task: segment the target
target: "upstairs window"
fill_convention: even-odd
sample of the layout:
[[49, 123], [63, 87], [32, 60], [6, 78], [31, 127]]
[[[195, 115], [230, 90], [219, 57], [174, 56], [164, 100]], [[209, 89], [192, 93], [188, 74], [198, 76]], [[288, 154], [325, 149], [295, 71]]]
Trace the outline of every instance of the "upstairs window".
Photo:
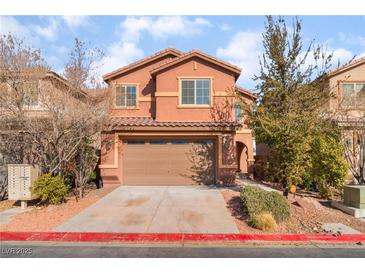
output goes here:
[[37, 107], [40, 105], [39, 94], [39, 90], [38, 81], [30, 81], [22, 84], [23, 98], [23, 105], [27, 107]]
[[238, 103], [236, 103], [234, 107], [235, 113], [235, 120], [237, 121], [241, 121], [242, 119], [242, 109], [240, 104]]
[[116, 96], [115, 105], [119, 107], [136, 107], [137, 103], [137, 90], [136, 85], [122, 85], [116, 87]]
[[365, 105], [365, 82], [347, 82], [342, 84], [343, 95], [342, 104], [343, 107], [360, 107], [360, 106], [364, 107]]
[[183, 79], [185, 80], [181, 80], [181, 104], [184, 105], [210, 105], [210, 100], [211, 84], [209, 79]]

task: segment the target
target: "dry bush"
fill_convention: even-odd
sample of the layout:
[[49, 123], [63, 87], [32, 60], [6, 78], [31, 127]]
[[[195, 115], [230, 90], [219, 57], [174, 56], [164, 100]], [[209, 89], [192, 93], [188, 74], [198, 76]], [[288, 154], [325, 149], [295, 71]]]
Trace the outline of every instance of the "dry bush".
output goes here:
[[260, 213], [253, 216], [251, 222], [252, 222], [252, 226], [265, 232], [274, 232], [277, 228], [277, 224], [274, 218], [271, 213], [265, 212], [261, 213]]

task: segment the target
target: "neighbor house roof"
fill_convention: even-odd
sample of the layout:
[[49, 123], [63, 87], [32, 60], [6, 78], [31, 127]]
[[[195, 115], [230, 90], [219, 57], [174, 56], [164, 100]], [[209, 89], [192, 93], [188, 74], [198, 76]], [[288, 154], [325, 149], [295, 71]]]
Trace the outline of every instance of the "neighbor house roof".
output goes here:
[[241, 74], [241, 70], [240, 68], [222, 60], [218, 59], [217, 58], [202, 52], [196, 49], [193, 49], [193, 50], [184, 54], [183, 54], [176, 58], [152, 70], [151, 71], [151, 75], [155, 75], [163, 70], [193, 57], [198, 57], [211, 63], [213, 63], [230, 71], [234, 73], [237, 79], [240, 74]]
[[152, 118], [148, 117], [111, 117], [107, 123], [107, 127], [111, 130], [121, 129], [129, 126], [129, 127], [133, 126], [140, 127], [199, 127], [222, 128], [230, 128], [241, 127], [242, 125], [235, 121], [231, 122], [225, 121], [211, 121], [207, 122], [193, 121], [157, 121]]
[[54, 79], [59, 83], [63, 84], [64, 86], [65, 87], [70, 89], [75, 93], [79, 94], [80, 95], [87, 95], [87, 93], [83, 90], [77, 87], [75, 87], [66, 79], [57, 73], [46, 68], [41, 67], [37, 67], [35, 68], [25, 69], [19, 72], [15, 72], [15, 74], [11, 72], [4, 72], [1, 73], [3, 77], [7, 77], [7, 74], [8, 73], [8, 75], [13, 75], [8, 77], [13, 77], [16, 75], [15, 77], [26, 77], [30, 77], [38, 79]]
[[335, 69], [328, 73], [328, 76], [333, 76], [350, 69], [360, 65], [365, 64], [365, 55], [364, 57], [350, 61], [350, 62], [342, 66]]
[[113, 71], [104, 75], [103, 74], [103, 79], [106, 81], [116, 76], [134, 69], [144, 65], [157, 59], [167, 55], [173, 55], [177, 57], [183, 54], [182, 52], [173, 48], [168, 48], [166, 49], [158, 52], [154, 54], [142, 59], [123, 67]]
[[235, 86], [236, 90], [237, 91], [250, 97], [254, 99], [255, 101], [258, 97], [258, 95], [244, 88], [237, 85]]

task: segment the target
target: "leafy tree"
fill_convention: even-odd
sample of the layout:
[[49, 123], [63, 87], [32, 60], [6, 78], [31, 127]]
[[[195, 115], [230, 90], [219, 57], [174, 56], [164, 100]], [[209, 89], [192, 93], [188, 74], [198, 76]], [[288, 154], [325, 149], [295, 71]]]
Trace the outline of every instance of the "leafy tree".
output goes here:
[[[250, 119], [255, 132], [257, 142], [267, 144], [271, 152], [268, 162], [268, 173], [271, 179], [285, 187], [293, 184], [298, 185], [302, 184], [310, 171], [310, 165], [314, 156], [318, 157], [321, 152], [313, 148], [318, 144], [318, 140], [326, 139], [334, 126], [329, 119], [325, 118], [323, 107], [332, 94], [326, 89], [326, 72], [330, 66], [332, 55], [327, 55], [321, 46], [315, 46], [313, 40], [305, 50], [301, 36], [301, 21], [296, 18], [289, 32], [284, 19], [280, 17], [276, 20], [268, 15], [263, 36], [264, 55], [260, 59], [261, 73], [253, 78], [258, 82], [257, 87], [259, 91], [258, 105], [251, 111]], [[340, 140], [333, 139], [341, 153], [342, 145]], [[336, 145], [331, 147], [336, 151]]]

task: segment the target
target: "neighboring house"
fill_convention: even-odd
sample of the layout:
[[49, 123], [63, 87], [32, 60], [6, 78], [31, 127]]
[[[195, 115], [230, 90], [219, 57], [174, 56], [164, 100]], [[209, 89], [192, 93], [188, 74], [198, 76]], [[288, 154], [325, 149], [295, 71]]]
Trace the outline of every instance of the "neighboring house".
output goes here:
[[[353, 60], [347, 64], [333, 70], [327, 74], [327, 91], [333, 94], [324, 107], [324, 111], [340, 126], [345, 129], [345, 133], [347, 146], [351, 147], [355, 150], [358, 139], [357, 130], [358, 126], [365, 127], [365, 57], [364, 57]], [[257, 147], [256, 163], [259, 163], [262, 158], [264, 165], [270, 152], [266, 144], [259, 144]], [[256, 175], [260, 177], [262, 172], [260, 169]]]
[[330, 99], [328, 107], [331, 112], [341, 114], [345, 112], [348, 115], [356, 119], [359, 115], [363, 115], [365, 111], [365, 57], [356, 59], [351, 62], [328, 73], [328, 86], [330, 91], [334, 96]]
[[[53, 71], [42, 69], [33, 69], [26, 71], [10, 73], [6, 71], [0, 71], [0, 135], [3, 137], [0, 141], [6, 140], [6, 136], [15, 132], [18, 133], [22, 130], [18, 116], [22, 116], [33, 119], [37, 119], [45, 124], [48, 122], [46, 120], [49, 115], [49, 108], [59, 108], [58, 102], [79, 104], [85, 100], [87, 95], [84, 91], [77, 90], [65, 79]], [[0, 155], [0, 165], [4, 164], [5, 160]]]
[[[6, 73], [2, 74], [0, 73], [1, 78], [0, 87], [0, 94], [4, 94], [0, 103], [0, 113], [8, 110], [7, 106], [2, 109], [1, 104], [5, 104], [10, 105], [9, 100], [13, 101], [12, 104], [16, 105], [21, 104], [24, 111], [28, 113], [28, 115], [39, 117], [46, 115], [47, 105], [46, 107], [47, 101], [51, 100], [54, 95], [66, 92], [71, 96], [67, 97], [73, 100], [83, 100], [87, 94], [83, 91], [75, 89], [68, 81], [58, 74], [52, 71], [51, 70], [40, 70], [36, 70], [19, 73], [15, 73], [10, 77], [6, 77]], [[14, 96], [6, 92], [15, 87], [16, 86], [19, 90], [18, 95]]]
[[[87, 97], [83, 91], [76, 91], [69, 82], [55, 72], [42, 69], [34, 69], [29, 71], [15, 72], [0, 71], [0, 200], [6, 197], [7, 189], [7, 171], [6, 164], [11, 163], [21, 163], [26, 160], [27, 154], [20, 146], [13, 145], [18, 135], [21, 140], [22, 127], [18, 117], [20, 114], [32, 120], [47, 122], [48, 111], [49, 101], [53, 98], [59, 97], [67, 92], [66, 96], [61, 97], [73, 101], [78, 104]], [[52, 104], [53, 107], [57, 107], [57, 104]]]
[[[328, 108], [333, 118], [339, 126], [343, 128], [346, 151], [346, 160], [353, 164], [349, 165], [353, 167], [357, 160], [353, 158], [364, 157], [361, 147], [361, 138], [364, 138], [365, 120], [365, 56], [354, 60], [345, 65], [338, 68], [332, 71], [328, 74], [328, 86], [329, 90], [334, 96], [329, 100]], [[349, 174], [348, 181], [352, 181], [353, 177]]]
[[240, 92], [250, 104], [254, 103], [256, 97], [246, 90], [236, 87], [236, 81], [241, 72], [240, 68], [197, 50], [185, 53], [169, 48], [139, 61], [104, 75], [104, 79], [107, 83], [113, 95], [114, 104], [110, 111], [110, 119], [107, 127], [102, 134], [103, 145], [100, 169], [104, 183], [119, 183], [127, 185], [180, 185], [224, 183], [233, 181], [237, 171], [250, 174], [253, 164], [253, 149], [252, 132], [241, 120], [238, 114], [239, 110], [235, 109], [236, 92]]

